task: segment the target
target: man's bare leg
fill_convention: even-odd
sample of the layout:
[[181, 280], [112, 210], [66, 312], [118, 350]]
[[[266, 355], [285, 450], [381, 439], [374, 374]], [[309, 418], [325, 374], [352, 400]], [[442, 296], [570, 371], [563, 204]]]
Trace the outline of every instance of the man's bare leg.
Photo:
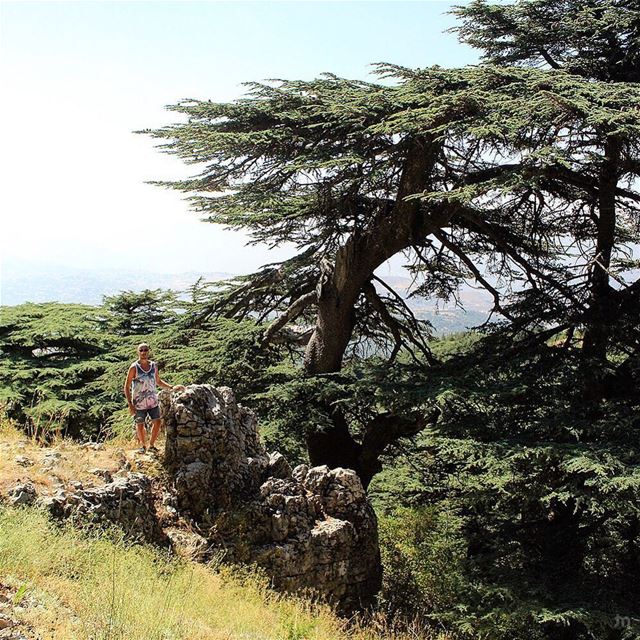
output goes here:
[[142, 447], [146, 448], [146, 431], [144, 422], [140, 423], [140, 422], [136, 424], [137, 437]]
[[158, 419], [152, 421], [152, 427], [149, 448], [154, 447], [156, 441], [160, 431], [162, 420]]

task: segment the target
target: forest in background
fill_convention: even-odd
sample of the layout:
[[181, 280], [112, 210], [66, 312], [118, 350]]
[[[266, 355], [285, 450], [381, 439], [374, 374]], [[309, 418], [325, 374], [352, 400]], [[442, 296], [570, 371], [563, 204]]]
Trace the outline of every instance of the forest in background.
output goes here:
[[[461, 69], [408, 69], [381, 63], [379, 85], [327, 75], [316, 80], [249, 83], [247, 97], [229, 104], [188, 99], [170, 107], [180, 122], [143, 133], [159, 140], [160, 149], [196, 167], [192, 178], [159, 184], [185, 193], [195, 211], [211, 222], [245, 230], [256, 243], [295, 243], [299, 252], [290, 259], [215, 286], [196, 282], [186, 300], [166, 291], [127, 292], [106, 298], [102, 306], [47, 304], [3, 308], [0, 331], [2, 401], [9, 416], [40, 438], [57, 429], [72, 437], [106, 437], [128, 427], [121, 397], [122, 381], [137, 342], [149, 341], [167, 379], [175, 383], [209, 382], [232, 386], [240, 400], [257, 411], [266, 443], [294, 460], [356, 469], [379, 513], [386, 582], [377, 605], [393, 619], [453, 630], [462, 637], [578, 639], [637, 638], [640, 600], [639, 281], [635, 253], [639, 239], [640, 105], [639, 77], [640, 3], [616, 0], [532, 0], [500, 5], [478, 0], [457, 9], [460, 39], [483, 51], [483, 65]], [[414, 295], [451, 301], [467, 283], [481, 284], [494, 300], [491, 320], [476, 331], [434, 340], [431, 330], [375, 272], [384, 261], [402, 251], [418, 284]]]

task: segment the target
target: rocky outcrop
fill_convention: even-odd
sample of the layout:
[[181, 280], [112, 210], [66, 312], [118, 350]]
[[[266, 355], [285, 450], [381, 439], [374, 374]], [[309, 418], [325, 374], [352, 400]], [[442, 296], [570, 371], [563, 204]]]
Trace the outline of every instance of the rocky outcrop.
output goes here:
[[[118, 468], [87, 467], [88, 479], [63, 482], [53, 473], [48, 494], [39, 496], [35, 483], [23, 478], [0, 497], [13, 506], [41, 505], [57, 518], [71, 519], [82, 524], [119, 525], [130, 539], [170, 545], [176, 553], [203, 563], [217, 557], [233, 562], [256, 563], [268, 574], [274, 587], [289, 591], [312, 590], [347, 613], [368, 604], [380, 588], [381, 573], [376, 518], [357, 475], [350, 469], [298, 466], [294, 469], [280, 452], [267, 452], [259, 438], [255, 414], [238, 404], [231, 389], [195, 384], [179, 395], [161, 394], [167, 436], [163, 468], [155, 466], [153, 481], [147, 474], [130, 472], [131, 468], [151, 471], [149, 457], [132, 455], [130, 459], [121, 450]], [[61, 453], [49, 450], [42, 458], [42, 469], [50, 473], [65, 462]], [[34, 463], [24, 456], [14, 462], [25, 468]]]
[[82, 523], [105, 524], [118, 524], [131, 539], [149, 542], [160, 542], [164, 538], [156, 512], [150, 477], [140, 473], [129, 473], [122, 477], [119, 477], [103, 486], [84, 489], [80, 485], [71, 491], [61, 489], [53, 495], [42, 498], [39, 503], [57, 518], [71, 518]]
[[25, 482], [16, 484], [9, 489], [7, 493], [8, 502], [12, 506], [30, 506], [36, 501], [37, 493], [35, 486], [32, 482], [27, 481]]
[[352, 471], [339, 468], [331, 470], [324, 466], [308, 469], [299, 466], [295, 471], [299, 479], [286, 480], [270, 478], [260, 487], [260, 498], [255, 504], [253, 561], [265, 568], [275, 586], [288, 590], [313, 589], [326, 594], [345, 609], [354, 609], [370, 601], [379, 588], [380, 574], [376, 519], [357, 475]]
[[172, 401], [163, 393], [163, 413], [167, 435], [165, 455], [165, 465], [173, 479], [178, 509], [189, 513], [201, 520], [209, 513], [214, 513], [237, 502], [239, 497], [257, 490], [269, 462], [269, 457], [259, 441], [256, 416], [250, 411], [236, 404], [232, 390], [224, 387], [216, 388], [210, 385], [193, 386]]
[[225, 549], [229, 559], [256, 563], [265, 569], [275, 587], [288, 590], [312, 589], [346, 610], [353, 610], [370, 601], [379, 588], [381, 574], [375, 515], [356, 474], [350, 470], [300, 466], [293, 469], [280, 453], [268, 454], [259, 439], [256, 418], [251, 411], [237, 404], [231, 389], [197, 384], [173, 399], [163, 398], [163, 411], [167, 433], [165, 464], [173, 483], [177, 510], [190, 515], [200, 528], [204, 541], [188, 542], [200, 552], [208, 546]]

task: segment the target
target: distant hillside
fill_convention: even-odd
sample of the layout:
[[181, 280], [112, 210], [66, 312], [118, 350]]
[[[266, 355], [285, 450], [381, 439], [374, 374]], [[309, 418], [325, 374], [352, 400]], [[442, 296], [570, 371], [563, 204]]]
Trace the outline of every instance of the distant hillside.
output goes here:
[[[0, 304], [10, 306], [28, 302], [42, 302], [55, 301], [67, 303], [101, 304], [104, 296], [113, 295], [125, 290], [140, 291], [144, 289], [170, 289], [183, 292], [201, 277], [208, 281], [215, 281], [233, 277], [231, 273], [189, 271], [177, 274], [170, 274], [141, 271], [110, 269], [82, 269], [63, 266], [50, 267], [26, 262], [4, 264], [0, 279]], [[417, 298], [407, 298], [412, 280], [404, 276], [384, 275], [385, 281], [407, 300], [407, 304], [419, 318], [428, 320], [439, 334], [461, 331], [482, 324], [487, 318], [491, 304], [490, 296], [481, 290], [466, 288], [461, 293], [464, 310], [451, 304], [445, 305], [436, 301]]]
[[408, 297], [411, 289], [412, 279], [401, 276], [386, 276], [382, 278], [406, 300], [407, 304], [418, 318], [428, 320], [433, 326], [436, 333], [441, 335], [448, 333], [460, 332], [480, 325], [487, 320], [493, 301], [491, 297], [485, 290], [468, 287], [463, 288], [460, 293], [460, 298], [464, 308], [459, 307], [452, 303], [445, 304], [441, 301], [433, 299], [417, 298]]

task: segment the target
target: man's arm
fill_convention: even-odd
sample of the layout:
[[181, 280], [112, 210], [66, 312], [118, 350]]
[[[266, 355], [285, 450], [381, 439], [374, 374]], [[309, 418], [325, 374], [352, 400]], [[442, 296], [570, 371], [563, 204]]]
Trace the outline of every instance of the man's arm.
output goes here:
[[129, 411], [131, 415], [135, 415], [135, 408], [132, 402], [131, 393], [131, 387], [132, 383], [135, 373], [135, 369], [132, 365], [129, 369], [125, 382], [124, 387], [124, 393], [127, 400]]
[[182, 385], [172, 385], [167, 383], [160, 378], [158, 368], [156, 363], [156, 371], [155, 376], [156, 380], [156, 384], [160, 387], [164, 389], [168, 389], [174, 391], [185, 391], [185, 387]]

